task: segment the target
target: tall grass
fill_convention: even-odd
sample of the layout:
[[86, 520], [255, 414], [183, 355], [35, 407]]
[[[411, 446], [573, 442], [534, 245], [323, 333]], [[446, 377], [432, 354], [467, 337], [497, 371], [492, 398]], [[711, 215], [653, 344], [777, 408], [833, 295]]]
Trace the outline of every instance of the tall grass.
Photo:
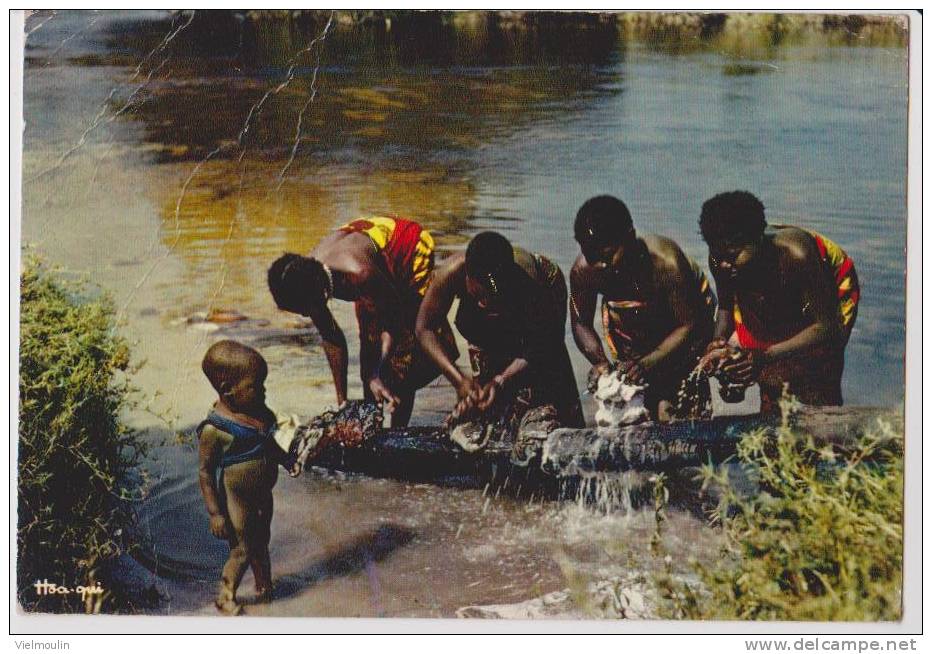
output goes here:
[[[880, 421], [863, 431], [849, 447], [818, 445], [809, 434], [798, 432], [787, 419], [775, 434], [762, 430], [747, 434], [738, 448], [737, 461], [757, 483], [758, 493], [739, 487], [725, 467], [704, 467], [702, 474], [704, 488], [716, 488], [721, 498], [710, 519], [723, 531], [727, 543], [721, 562], [712, 566], [695, 565], [701, 584], [676, 583], [669, 574], [657, 578], [667, 618], [826, 621], [897, 621], [902, 615], [903, 512], [903, 437], [891, 422]], [[784, 415], [790, 415], [792, 407], [784, 406]]]
[[109, 595], [88, 596], [83, 603], [78, 595], [40, 595], [33, 584], [43, 581], [70, 588], [99, 582], [101, 565], [125, 550], [122, 535], [131, 522], [130, 497], [133, 491], [122, 483], [142, 452], [139, 441], [118, 419], [131, 394], [126, 375], [130, 352], [124, 340], [114, 334], [112, 306], [105, 297], [91, 298], [84, 287], [66, 284], [33, 260], [26, 262], [21, 279], [17, 549], [17, 594], [21, 605], [29, 611], [98, 611]]

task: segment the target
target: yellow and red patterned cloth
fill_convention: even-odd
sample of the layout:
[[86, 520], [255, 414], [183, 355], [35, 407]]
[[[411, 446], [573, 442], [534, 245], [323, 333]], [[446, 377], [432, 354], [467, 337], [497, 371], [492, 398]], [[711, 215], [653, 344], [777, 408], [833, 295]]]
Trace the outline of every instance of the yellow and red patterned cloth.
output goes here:
[[[363, 348], [366, 352], [376, 352], [381, 346], [381, 335], [384, 329], [392, 333], [394, 341], [386, 372], [391, 374], [395, 383], [401, 382], [419, 388], [439, 375], [439, 370], [420, 352], [414, 332], [414, 326], [420, 303], [429, 285], [434, 266], [435, 243], [432, 235], [417, 222], [399, 217], [374, 216], [355, 220], [338, 229], [347, 233], [364, 233], [370, 238], [384, 265], [387, 276], [398, 292], [403, 305], [380, 313], [372, 298], [362, 297], [354, 302]], [[451, 357], [456, 358], [457, 352], [453, 333], [445, 321], [438, 331], [438, 335]]]
[[[810, 230], [804, 230], [814, 238], [823, 263], [831, 273], [837, 290], [839, 323], [842, 329], [843, 341], [846, 344], [856, 319], [860, 293], [859, 283], [853, 261], [840, 246], [818, 233]], [[774, 343], [752, 333], [743, 321], [739, 305], [735, 301], [734, 308], [735, 334], [739, 345], [745, 349], [763, 350]]]
[[385, 263], [389, 277], [395, 283], [402, 296], [409, 289], [423, 298], [433, 269], [435, 244], [432, 235], [417, 222], [398, 217], [374, 216], [355, 220], [339, 228], [342, 232], [351, 233], [361, 232], [369, 236]]

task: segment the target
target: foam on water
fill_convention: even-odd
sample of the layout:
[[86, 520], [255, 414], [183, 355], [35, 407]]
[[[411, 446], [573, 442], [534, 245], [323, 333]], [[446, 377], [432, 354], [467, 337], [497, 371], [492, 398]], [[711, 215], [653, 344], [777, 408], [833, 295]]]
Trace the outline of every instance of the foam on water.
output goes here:
[[650, 421], [650, 414], [645, 405], [645, 394], [646, 386], [628, 383], [623, 374], [617, 371], [613, 371], [599, 376], [594, 395], [598, 408], [595, 416], [597, 429], [601, 431], [613, 432], [624, 426]]

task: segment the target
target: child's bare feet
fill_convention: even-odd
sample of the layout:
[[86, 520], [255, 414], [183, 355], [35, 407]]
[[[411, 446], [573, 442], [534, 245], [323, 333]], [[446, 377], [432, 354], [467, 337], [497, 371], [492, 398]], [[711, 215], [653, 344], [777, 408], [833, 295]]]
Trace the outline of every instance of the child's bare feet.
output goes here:
[[228, 599], [217, 599], [215, 602], [215, 606], [222, 614], [234, 616], [241, 615], [243, 611], [243, 606], [232, 599], [226, 598]]
[[257, 593], [255, 601], [256, 604], [270, 604], [272, 601], [272, 591], [270, 587], [266, 589], [257, 589]]

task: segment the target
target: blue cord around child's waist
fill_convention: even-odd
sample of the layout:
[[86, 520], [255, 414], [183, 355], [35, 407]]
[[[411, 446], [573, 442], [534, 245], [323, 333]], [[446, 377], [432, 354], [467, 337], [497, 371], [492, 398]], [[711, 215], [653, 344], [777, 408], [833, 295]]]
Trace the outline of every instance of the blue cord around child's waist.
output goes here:
[[224, 483], [224, 469], [230, 465], [263, 459], [266, 455], [274, 434], [278, 426], [274, 423], [267, 430], [260, 430], [237, 422], [219, 414], [211, 409], [206, 419], [197, 426], [196, 431], [199, 438], [204, 427], [208, 424], [231, 435], [233, 440], [230, 446], [223, 454], [220, 464], [215, 472], [215, 480], [218, 497], [222, 507], [226, 507], [226, 491]]
[[230, 446], [224, 453], [221, 460], [221, 468], [240, 463], [261, 459], [266, 456], [273, 436], [278, 426], [274, 424], [266, 430], [257, 429], [237, 422], [212, 410], [204, 421], [197, 426], [197, 433], [199, 437], [203, 428], [208, 424], [231, 435], [233, 440]]

